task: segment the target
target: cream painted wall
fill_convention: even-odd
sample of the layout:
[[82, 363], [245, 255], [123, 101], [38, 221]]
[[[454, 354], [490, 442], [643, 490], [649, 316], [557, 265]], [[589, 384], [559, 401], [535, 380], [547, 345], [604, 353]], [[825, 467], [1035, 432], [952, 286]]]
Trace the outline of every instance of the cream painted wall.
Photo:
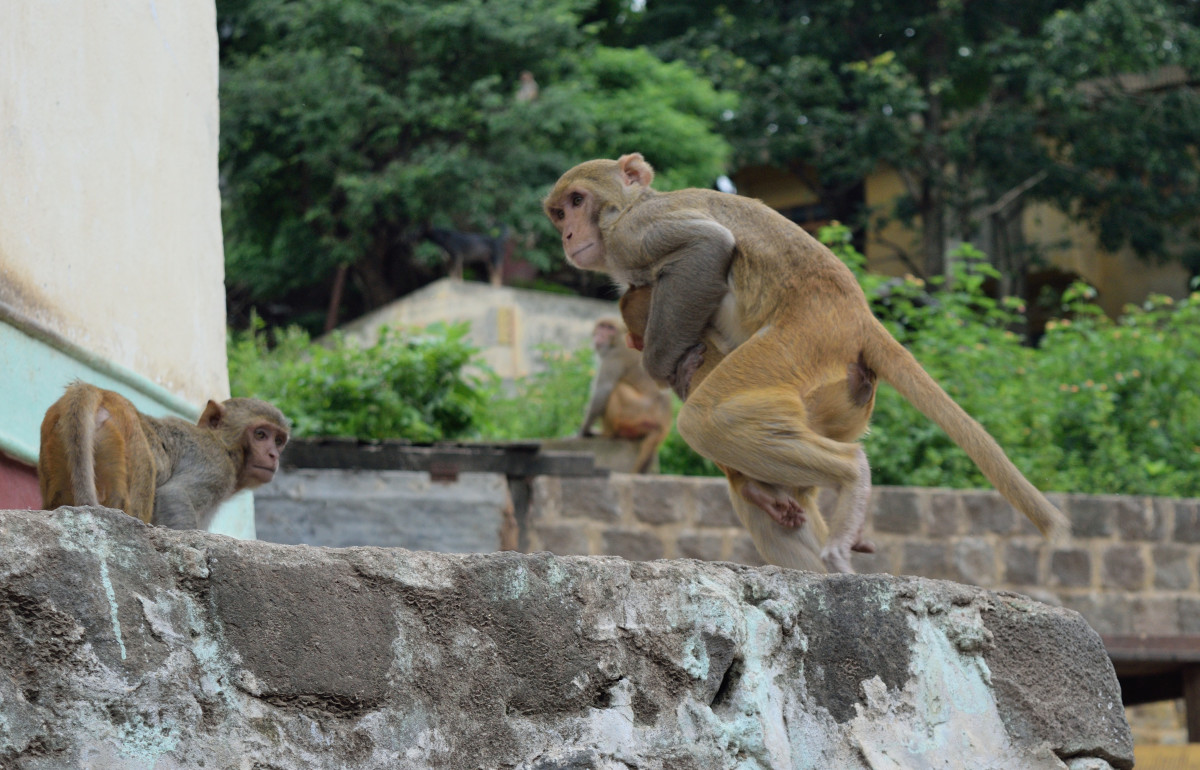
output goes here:
[[[195, 418], [208, 398], [227, 398], [223, 253], [217, 169], [219, 119], [216, 20], [214, 0], [0, 0], [0, 372], [0, 451], [28, 465], [36, 462], [39, 419], [70, 379], [80, 378], [123, 393], [145, 412]], [[220, 510], [210, 530], [244, 538], [254, 538], [253, 497], [243, 492]]]
[[218, 123], [215, 6], [212, 0], [7, 0], [0, 7], [0, 302], [95, 355], [127, 368], [195, 404], [227, 395], [223, 255], [217, 175]]

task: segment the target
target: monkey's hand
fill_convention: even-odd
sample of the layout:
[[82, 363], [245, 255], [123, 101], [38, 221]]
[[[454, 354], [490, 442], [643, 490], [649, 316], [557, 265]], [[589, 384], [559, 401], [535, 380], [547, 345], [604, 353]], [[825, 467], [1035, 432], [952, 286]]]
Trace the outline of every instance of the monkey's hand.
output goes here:
[[686, 400], [692, 378], [704, 361], [704, 353], [707, 346], [703, 343], [698, 343], [692, 347], [688, 349], [677, 364], [674, 372], [668, 379], [668, 383], [681, 399]]
[[748, 502], [764, 511], [781, 526], [795, 528], [802, 526], [806, 520], [803, 507], [788, 493], [781, 488], [748, 479], [741, 488], [740, 494]]

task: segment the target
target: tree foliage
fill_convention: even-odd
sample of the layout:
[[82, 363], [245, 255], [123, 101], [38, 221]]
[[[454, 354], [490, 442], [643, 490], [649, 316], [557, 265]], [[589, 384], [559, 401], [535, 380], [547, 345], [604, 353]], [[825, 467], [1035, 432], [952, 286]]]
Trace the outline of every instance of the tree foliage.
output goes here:
[[[563, 170], [584, 159], [650, 147], [668, 182], [707, 185], [724, 170], [729, 147], [714, 129], [720, 114], [734, 104], [681, 64], [664, 64], [642, 49], [605, 49], [580, 21], [588, 0], [471, 0], [449, 4], [437, 0], [220, 0], [222, 136], [221, 154], [228, 283], [252, 302], [289, 300], [319, 309], [329, 297], [328, 283], [339, 266], [347, 266], [357, 310], [372, 308], [426, 281], [412, 255], [423, 225], [431, 223], [468, 231], [496, 233], [503, 224], [519, 235], [542, 236], [519, 255], [545, 269], [560, 263], [555, 238], [540, 212], [540, 197]], [[515, 97], [521, 72], [532, 71], [540, 84], [538, 99], [519, 102]]]
[[[1166, 0], [1040, 0], [1018, 3], [990, 3], [848, 0], [814, 3], [783, 0], [731, 3], [708, 0], [655, 0], [619, 37], [644, 43], [668, 59], [685, 60], [704, 70], [719, 87], [739, 91], [742, 106], [725, 126], [735, 147], [735, 166], [768, 163], [807, 178], [835, 217], [861, 226], [867, 217], [905, 220], [923, 233], [921, 254], [898, 251], [918, 275], [942, 275], [947, 244], [1010, 230], [1026, 200], [1045, 198], [1097, 228], [1107, 249], [1128, 245], [1146, 258], [1182, 258], [1195, 265], [1190, 247], [1168, 237], [1183, 224], [1194, 225], [1199, 170], [1194, 138], [1200, 133], [1198, 6]], [[881, 166], [897, 170], [908, 191], [895, 207], [866, 212], [854, 186]], [[1018, 233], [986, 244], [997, 264], [1012, 272], [1024, 270], [1032, 257]]]

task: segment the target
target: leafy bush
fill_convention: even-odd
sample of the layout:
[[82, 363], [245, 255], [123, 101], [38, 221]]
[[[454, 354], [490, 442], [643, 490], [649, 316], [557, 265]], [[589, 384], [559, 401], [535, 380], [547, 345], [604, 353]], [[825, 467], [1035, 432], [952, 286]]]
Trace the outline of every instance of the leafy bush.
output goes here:
[[279, 333], [274, 349], [270, 349], [260, 321], [256, 319], [249, 332], [231, 334], [227, 345], [232, 394], [257, 397], [272, 402], [292, 419], [297, 436], [342, 436], [368, 439], [403, 438], [420, 442], [475, 436], [485, 417], [488, 395], [494, 391], [494, 377], [476, 361], [477, 350], [465, 340], [468, 325], [433, 325], [418, 333], [384, 329], [375, 343], [365, 346], [335, 335], [327, 345], [312, 342], [306, 332], [295, 326]]
[[487, 434], [490, 438], [511, 439], [556, 438], [575, 435], [579, 430], [587, 403], [594, 368], [591, 347], [583, 347], [573, 352], [554, 346], [542, 346], [538, 351], [544, 369], [514, 383], [510, 394], [495, 397], [490, 402]]
[[[1040, 489], [1072, 492], [1200, 496], [1200, 399], [1194, 385], [1200, 375], [1200, 293], [1177, 303], [1163, 296], [1152, 297], [1140, 307], [1130, 305], [1119, 321], [1112, 321], [1091, 301], [1092, 289], [1079, 283], [1064, 296], [1064, 319], [1050, 322], [1038, 348], [1027, 347], [1011, 329], [1018, 324], [1019, 302], [999, 303], [982, 293], [983, 280], [995, 272], [969, 247], [955, 255], [958, 270], [950, 290], [939, 283], [926, 287], [914, 280], [889, 284], [886, 297], [865, 280], [878, 316], [954, 399], [989, 430], [1024, 474]], [[864, 440], [876, 484], [963, 487], [989, 486], [967, 456], [935, 425], [909, 405], [893, 388], [880, 386], [871, 431]]]

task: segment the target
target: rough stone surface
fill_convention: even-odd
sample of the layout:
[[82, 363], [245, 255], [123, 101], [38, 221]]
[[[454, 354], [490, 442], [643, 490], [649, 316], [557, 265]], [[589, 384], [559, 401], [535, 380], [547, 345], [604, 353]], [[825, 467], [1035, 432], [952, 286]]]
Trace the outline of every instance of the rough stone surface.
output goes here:
[[687, 561], [631, 562], [609, 557], [557, 557], [546, 554], [437, 554], [396, 549], [289, 546], [153, 528], [112, 510], [63, 508], [55, 512], [0, 511], [0, 766], [20, 770], [51, 768], [513, 768], [519, 770], [692, 770], [720, 768], [1042, 768], [1132, 767], [1132, 745], [1115, 676], [1098, 637], [1078, 614], [1017, 596], [920, 578], [834, 575]]

